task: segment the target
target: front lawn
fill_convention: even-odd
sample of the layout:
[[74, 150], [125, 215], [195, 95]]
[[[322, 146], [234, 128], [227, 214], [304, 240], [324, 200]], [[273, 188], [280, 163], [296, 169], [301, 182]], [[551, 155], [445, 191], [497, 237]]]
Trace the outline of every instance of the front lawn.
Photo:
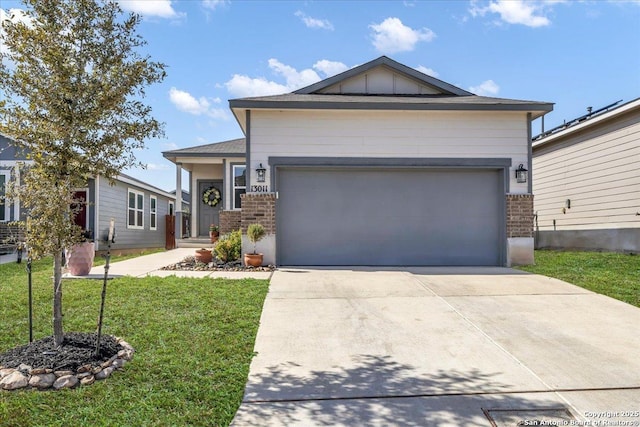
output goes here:
[[[109, 281], [103, 333], [121, 336], [136, 349], [133, 361], [106, 380], [72, 390], [53, 392], [21, 391], [17, 392], [0, 392], [0, 426], [43, 425], [48, 426], [89, 425], [96, 426], [177, 425], [225, 426], [229, 424], [242, 399], [262, 307], [268, 286], [267, 280], [243, 280], [164, 278], [148, 277], [143, 279], [121, 278]], [[0, 353], [28, 342], [27, 280], [23, 265], [11, 264], [0, 265]], [[64, 282], [63, 311], [66, 331], [94, 332], [96, 327], [102, 282], [91, 280], [70, 280]], [[45, 260], [34, 263], [34, 340], [51, 334], [51, 261]]]
[[526, 271], [553, 277], [577, 285], [589, 290], [612, 297], [640, 308], [640, 256], [615, 253], [585, 252], [572, 252], [539, 250], [535, 252], [535, 266], [525, 266], [517, 268]]

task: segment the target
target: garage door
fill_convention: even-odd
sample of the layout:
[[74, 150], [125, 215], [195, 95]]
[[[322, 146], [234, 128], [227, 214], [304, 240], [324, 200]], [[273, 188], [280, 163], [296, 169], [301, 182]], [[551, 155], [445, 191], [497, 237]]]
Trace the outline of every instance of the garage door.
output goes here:
[[279, 265], [429, 266], [436, 265], [502, 265], [503, 252], [504, 206], [503, 174], [495, 170], [443, 169], [383, 169], [294, 167], [276, 169], [279, 198], [277, 204], [277, 255]]

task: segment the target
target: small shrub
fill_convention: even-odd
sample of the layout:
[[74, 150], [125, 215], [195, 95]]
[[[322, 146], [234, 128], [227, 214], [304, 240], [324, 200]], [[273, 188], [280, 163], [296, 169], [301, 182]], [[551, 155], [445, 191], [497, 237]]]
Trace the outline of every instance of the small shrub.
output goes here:
[[214, 249], [216, 255], [219, 260], [226, 263], [239, 259], [241, 254], [242, 237], [240, 229], [224, 235], [218, 240]]
[[260, 224], [250, 224], [247, 229], [247, 235], [249, 239], [254, 245], [254, 249], [253, 253], [256, 254], [256, 243], [264, 237], [266, 233], [264, 227]]

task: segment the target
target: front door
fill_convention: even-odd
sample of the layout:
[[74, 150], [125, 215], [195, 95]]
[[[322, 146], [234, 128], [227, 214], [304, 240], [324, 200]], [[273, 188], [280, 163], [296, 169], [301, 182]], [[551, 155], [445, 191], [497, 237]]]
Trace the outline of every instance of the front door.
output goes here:
[[88, 214], [87, 201], [88, 199], [86, 190], [80, 190], [75, 192], [74, 193], [74, 199], [79, 201], [78, 206], [75, 204], [72, 205], [72, 209], [78, 209], [78, 210], [74, 219], [75, 224], [83, 230], [87, 230], [88, 226]]
[[[198, 198], [199, 202], [198, 209], [198, 236], [204, 237], [209, 235], [209, 225], [214, 224], [219, 225], [219, 213], [222, 208], [222, 181], [206, 180], [208, 181], [198, 181]], [[216, 197], [216, 193], [220, 195], [220, 201], [214, 206], [210, 206]], [[205, 192], [210, 203], [205, 203], [204, 198]], [[216, 189], [218, 193], [209, 190]]]

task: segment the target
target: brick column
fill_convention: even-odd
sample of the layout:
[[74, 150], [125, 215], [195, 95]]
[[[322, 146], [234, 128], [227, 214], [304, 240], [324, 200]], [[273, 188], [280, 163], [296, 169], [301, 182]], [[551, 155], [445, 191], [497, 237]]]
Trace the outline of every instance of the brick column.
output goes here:
[[241, 228], [241, 210], [232, 210], [230, 211], [220, 211], [219, 216], [220, 224], [220, 234], [225, 234], [230, 232]]
[[506, 204], [507, 216], [506, 220], [507, 238], [507, 266], [534, 264], [534, 220], [533, 195], [529, 194], [506, 194]]
[[533, 198], [533, 194], [506, 194], [507, 226], [507, 237], [527, 237], [532, 238], [534, 235], [534, 221]]
[[276, 234], [276, 214], [275, 210], [276, 198], [274, 193], [247, 193], [240, 196], [242, 201], [241, 220], [241, 228], [244, 235], [248, 226], [253, 223], [261, 224], [265, 229], [267, 235]]
[[254, 250], [252, 245], [245, 234], [249, 225], [255, 223], [260, 224], [265, 228], [266, 236], [256, 246], [256, 250], [264, 255], [264, 265], [276, 265], [276, 198], [275, 193], [250, 193], [241, 195], [242, 204], [241, 219], [241, 229], [243, 234], [242, 243], [244, 253]]

